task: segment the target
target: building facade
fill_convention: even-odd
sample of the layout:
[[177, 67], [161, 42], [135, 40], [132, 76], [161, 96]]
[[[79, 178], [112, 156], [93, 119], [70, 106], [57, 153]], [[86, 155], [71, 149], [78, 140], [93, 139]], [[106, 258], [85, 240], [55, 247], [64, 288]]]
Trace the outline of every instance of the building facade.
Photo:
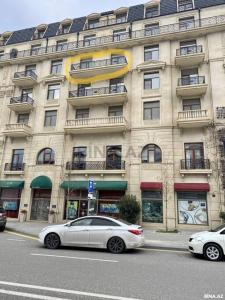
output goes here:
[[[210, 228], [220, 223], [219, 212], [224, 210], [224, 186], [223, 179], [225, 134], [224, 129], [225, 107], [223, 103], [225, 92], [225, 0], [219, 0], [156, 0], [130, 7], [123, 7], [113, 11], [88, 16], [11, 32], [5, 32], [0, 37], [0, 135], [1, 147], [0, 204], [4, 205], [9, 217], [18, 218], [20, 212], [27, 212], [27, 220], [48, 220], [50, 213], [56, 222], [86, 215], [89, 206], [94, 213], [118, 216], [117, 203], [124, 194], [135, 194], [142, 207], [140, 222], [145, 226], [160, 229], [173, 229]], [[96, 201], [88, 201], [88, 182], [90, 178], [94, 180]]]

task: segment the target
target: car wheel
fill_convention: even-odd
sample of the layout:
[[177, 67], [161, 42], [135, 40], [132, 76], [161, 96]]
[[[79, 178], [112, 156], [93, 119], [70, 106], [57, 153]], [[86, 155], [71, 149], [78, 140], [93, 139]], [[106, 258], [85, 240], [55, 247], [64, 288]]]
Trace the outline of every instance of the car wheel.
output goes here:
[[118, 254], [122, 253], [125, 249], [126, 248], [125, 245], [124, 241], [119, 237], [113, 237], [108, 241], [107, 248], [111, 253]]
[[3, 232], [5, 230], [5, 226], [1, 226], [0, 228], [0, 232]]
[[60, 244], [60, 240], [59, 236], [55, 233], [50, 233], [46, 236], [45, 241], [45, 246], [49, 249], [55, 249], [59, 248]]
[[207, 244], [204, 248], [204, 257], [209, 260], [212, 261], [220, 261], [222, 259], [223, 255], [222, 249], [217, 244], [211, 243], [209, 244]]

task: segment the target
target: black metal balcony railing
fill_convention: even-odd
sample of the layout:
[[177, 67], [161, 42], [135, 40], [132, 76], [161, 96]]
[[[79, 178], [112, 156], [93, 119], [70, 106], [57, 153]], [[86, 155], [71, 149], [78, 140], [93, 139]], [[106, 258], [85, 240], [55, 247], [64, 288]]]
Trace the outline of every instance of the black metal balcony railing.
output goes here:
[[203, 119], [208, 117], [208, 115], [207, 110], [185, 110], [187, 111], [179, 112], [178, 115], [178, 120], [182, 120], [185, 119], [185, 120], [192, 119]]
[[25, 163], [6, 163], [5, 166], [4, 170], [7, 171], [24, 171], [25, 165]]
[[205, 76], [193, 75], [189, 76], [184, 76], [178, 79], [178, 86], [183, 86], [194, 85], [205, 84]]
[[66, 170], [125, 170], [125, 161], [112, 161], [108, 160], [110, 161], [85, 161], [71, 162], [67, 162], [66, 166]]
[[125, 18], [122, 22], [121, 19], [113, 18], [114, 19], [109, 19], [104, 21], [100, 21], [95, 23], [90, 24], [86, 23], [84, 27], [84, 29], [93, 29], [97, 28], [102, 27], [113, 25], [124, 23], [126, 22], [126, 20]]
[[182, 160], [181, 161], [181, 169], [183, 170], [200, 169], [210, 169], [210, 160], [208, 159], [194, 159], [196, 160], [188, 159], [184, 159]]
[[225, 117], [225, 107], [217, 107], [216, 110], [216, 115], [218, 119], [224, 119]]
[[194, 9], [193, 8], [193, 4], [191, 0], [190, 3], [182, 4], [180, 4], [178, 8], [179, 12], [190, 10]]
[[0, 57], [0, 61], [34, 56], [38, 56], [60, 52], [74, 51], [75, 50], [81, 48], [100, 46], [103, 45], [116, 42], [120, 42], [130, 40], [138, 40], [146, 37], [146, 30], [147, 30], [147, 36], [156, 36], [172, 34], [181, 33], [195, 29], [207, 28], [220, 25], [225, 25], [225, 14], [217, 16], [195, 20], [189, 22], [177, 23], [161, 26], [155, 30], [150, 30], [148, 29], [127, 32], [123, 34], [102, 36], [103, 37], [98, 37], [88, 40], [82, 40], [74, 42], [64, 43], [63, 47], [55, 45], [51, 46], [41, 47], [40, 48], [31, 50], [31, 49], [19, 51], [17, 49], [13, 49], [10, 53], [6, 53]]
[[33, 99], [26, 94], [24, 95], [22, 95], [18, 97], [12, 97], [10, 100], [10, 104], [20, 104], [25, 103], [33, 105], [34, 101]]
[[177, 49], [176, 54], [176, 56], [185, 56], [191, 54], [195, 54], [202, 53], [203, 51], [202, 45], [194, 45], [190, 46], [182, 47], [179, 49]]
[[127, 93], [127, 90], [125, 86], [123, 85], [114, 85], [109, 87], [93, 88], [81, 88], [77, 90], [71, 91], [69, 91], [69, 98], [83, 97], [88, 96], [94, 96], [101, 95], [114, 94], [123, 93]]
[[14, 76], [15, 79], [20, 78], [27, 77], [31, 77], [35, 80], [37, 80], [37, 76], [35, 72], [31, 70], [25, 70], [27, 71], [17, 72], [15, 73]]
[[89, 61], [81, 62], [77, 64], [72, 64], [71, 67], [71, 71], [76, 71], [82, 69], [87, 69], [101, 67], [113, 65], [124, 64], [128, 63], [127, 62], [126, 57], [122, 56], [117, 56], [119, 57], [114, 57], [110, 59], [99, 60], [93, 61]]

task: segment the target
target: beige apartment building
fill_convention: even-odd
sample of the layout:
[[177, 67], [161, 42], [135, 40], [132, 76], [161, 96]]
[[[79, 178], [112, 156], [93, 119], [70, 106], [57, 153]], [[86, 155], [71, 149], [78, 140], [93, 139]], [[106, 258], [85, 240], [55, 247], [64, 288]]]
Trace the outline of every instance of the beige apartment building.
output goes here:
[[123, 194], [134, 194], [142, 207], [140, 221], [144, 226], [160, 229], [183, 229], [210, 228], [220, 223], [219, 212], [224, 210], [224, 191], [223, 172], [225, 168], [224, 161], [225, 121], [225, 0], [152, 0], [147, 3], [103, 13], [94, 13], [85, 17], [65, 20], [13, 32], [2, 33], [0, 37], [0, 134], [1, 146], [0, 203], [7, 211], [8, 217], [17, 218], [26, 212], [26, 219], [46, 221], [53, 217], [55, 222], [87, 215], [88, 211], [88, 182], [93, 179], [96, 200], [89, 201], [90, 212], [105, 215], [118, 216], [118, 202]]

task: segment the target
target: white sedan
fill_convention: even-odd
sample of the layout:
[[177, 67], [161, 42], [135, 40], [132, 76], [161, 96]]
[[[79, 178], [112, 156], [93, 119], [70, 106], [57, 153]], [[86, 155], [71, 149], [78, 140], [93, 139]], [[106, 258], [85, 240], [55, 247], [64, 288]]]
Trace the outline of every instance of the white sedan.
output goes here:
[[143, 229], [139, 226], [130, 224], [124, 221], [108, 217], [98, 216], [89, 216], [87, 217], [79, 218], [66, 224], [48, 226], [41, 231], [39, 235], [39, 241], [49, 249], [56, 249], [60, 247], [60, 245], [67, 246], [88, 247], [108, 249], [111, 252], [117, 254], [122, 253], [126, 249], [130, 249], [140, 247], [144, 245], [144, 238]]
[[225, 254], [225, 224], [224, 224], [211, 231], [206, 231], [193, 234], [190, 238], [189, 241], [189, 251], [194, 254], [204, 255], [205, 258], [212, 261], [217, 261], [222, 260]]

